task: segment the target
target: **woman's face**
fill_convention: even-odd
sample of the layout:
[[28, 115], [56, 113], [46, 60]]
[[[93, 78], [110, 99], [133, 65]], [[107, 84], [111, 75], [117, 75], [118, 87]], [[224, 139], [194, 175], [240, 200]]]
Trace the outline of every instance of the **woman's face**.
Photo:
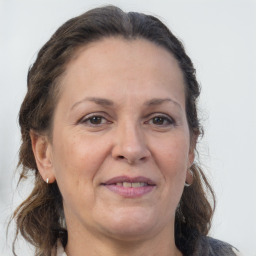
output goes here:
[[129, 41], [119, 38], [107, 38], [80, 49], [68, 65], [65, 73], [62, 78], [60, 98], [55, 111], [53, 127], [53, 136], [48, 148], [52, 174], [56, 179], [63, 198], [64, 210], [68, 229], [98, 235], [102, 234], [113, 237], [125, 239], [135, 239], [168, 233], [173, 230], [175, 211], [183, 191], [187, 170], [193, 162], [193, 150], [190, 146], [190, 134], [186, 118], [185, 105], [184, 83], [182, 73], [174, 57], [163, 48], [145, 40], [139, 39]]

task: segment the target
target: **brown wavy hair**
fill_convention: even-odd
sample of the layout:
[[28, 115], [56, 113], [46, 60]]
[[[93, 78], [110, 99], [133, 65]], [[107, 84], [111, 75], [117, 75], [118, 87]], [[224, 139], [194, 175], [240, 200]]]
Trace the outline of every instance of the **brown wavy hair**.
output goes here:
[[[32, 173], [35, 177], [33, 190], [29, 196], [14, 212], [13, 217], [17, 225], [15, 238], [13, 244], [13, 252], [15, 256], [15, 243], [19, 233], [36, 248], [36, 255], [49, 255], [57, 240], [61, 240], [64, 246], [67, 242], [68, 234], [66, 229], [61, 195], [57, 183], [46, 184], [40, 176], [32, 150], [30, 131], [51, 136], [53, 117], [55, 107], [58, 101], [59, 80], [71, 58], [80, 47], [107, 37], [121, 37], [127, 40], [133, 40], [139, 38], [145, 39], [165, 49], [175, 57], [184, 76], [186, 103], [186, 113], [191, 136], [196, 141], [203, 132], [197, 113], [197, 99], [200, 93], [200, 88], [196, 79], [195, 70], [191, 61], [187, 55], [182, 44], [160, 20], [153, 16], [134, 12], [126, 13], [114, 6], [107, 6], [93, 9], [77, 17], [70, 19], [59, 28], [40, 50], [34, 64], [30, 67], [27, 78], [27, 93], [21, 106], [19, 116], [19, 121], [22, 137], [22, 143], [20, 147], [18, 166], [21, 166], [20, 181]], [[215, 199], [213, 191], [204, 174], [198, 164], [194, 163], [191, 168], [194, 175], [193, 184], [189, 187], [185, 187], [178, 207], [176, 211], [175, 226], [175, 241], [178, 248], [185, 256], [192, 253], [200, 237], [208, 234], [215, 205]]]

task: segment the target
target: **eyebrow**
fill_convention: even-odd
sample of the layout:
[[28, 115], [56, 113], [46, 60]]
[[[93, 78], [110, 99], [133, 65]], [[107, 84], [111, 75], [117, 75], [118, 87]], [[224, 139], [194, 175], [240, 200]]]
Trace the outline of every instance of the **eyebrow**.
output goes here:
[[72, 104], [71, 110], [75, 108], [78, 105], [86, 101], [88, 101], [96, 103], [98, 105], [106, 106], [110, 106], [114, 105], [114, 102], [108, 99], [95, 97], [87, 97], [82, 100], [77, 102], [73, 105]]
[[159, 105], [160, 105], [166, 102], [170, 102], [173, 103], [181, 109], [182, 109], [180, 104], [174, 100], [170, 98], [154, 98], [150, 100], [145, 102], [144, 105], [150, 106]]
[[[83, 99], [82, 100], [77, 102], [73, 105], [72, 104], [71, 110], [75, 108], [78, 105], [84, 102], [89, 101], [94, 103], [98, 105], [105, 106], [113, 106], [114, 104], [115, 103], [111, 100], [103, 98], [93, 97], [87, 97]], [[145, 102], [144, 105], [149, 106], [151, 106], [160, 105], [164, 103], [169, 102], [173, 103], [181, 109], [181, 105], [177, 102], [174, 100], [170, 98], [154, 98]]]

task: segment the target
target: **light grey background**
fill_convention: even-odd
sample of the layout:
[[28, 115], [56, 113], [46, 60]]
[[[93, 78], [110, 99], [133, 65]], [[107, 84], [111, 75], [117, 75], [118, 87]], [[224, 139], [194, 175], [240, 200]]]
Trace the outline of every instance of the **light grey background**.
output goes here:
[[[200, 100], [200, 112], [205, 128], [206, 135], [200, 144], [201, 161], [213, 184], [217, 195], [217, 208], [212, 227], [211, 235], [219, 239], [225, 240], [238, 248], [247, 256], [256, 256], [256, 156], [256, 49], [256, 1], [236, 0], [197, 0], [140, 0], [119, 1], [79, 0], [0, 0], [0, 156], [0, 255], [11, 256], [11, 235], [6, 242], [5, 233], [7, 219], [11, 212], [26, 196], [30, 187], [29, 182], [24, 185], [21, 190], [16, 190], [14, 172], [17, 160], [20, 137], [17, 122], [18, 111], [26, 90], [26, 76], [28, 68], [33, 62], [38, 51], [43, 44], [57, 28], [68, 19], [98, 5], [115, 4], [127, 11], [139, 11], [156, 15], [169, 26], [172, 31], [184, 42], [187, 51], [196, 66], [198, 78], [202, 86], [202, 94]], [[19, 256], [28, 255], [34, 255], [25, 243], [21, 241], [17, 249]]]

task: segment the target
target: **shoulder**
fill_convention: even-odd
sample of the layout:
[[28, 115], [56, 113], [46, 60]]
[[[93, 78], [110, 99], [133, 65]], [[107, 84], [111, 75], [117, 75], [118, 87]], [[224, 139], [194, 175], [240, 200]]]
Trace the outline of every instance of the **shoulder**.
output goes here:
[[[236, 248], [231, 245], [227, 243], [210, 237], [204, 236], [200, 238], [196, 251], [193, 254], [193, 256], [242, 256]], [[60, 241], [58, 241], [54, 251], [51, 256], [67, 256], [62, 245]]]
[[229, 244], [223, 241], [218, 240], [210, 237], [207, 237], [208, 241], [209, 241], [210, 249], [210, 255], [215, 256], [215, 255], [222, 256], [232, 256], [230, 255], [234, 256], [238, 255], [239, 251], [236, 248]]
[[210, 237], [204, 236], [205, 237], [201, 237], [199, 241], [195, 256], [201, 256], [205, 255], [210, 256], [237, 256], [241, 255], [237, 249], [231, 245], [223, 241], [218, 240]]

